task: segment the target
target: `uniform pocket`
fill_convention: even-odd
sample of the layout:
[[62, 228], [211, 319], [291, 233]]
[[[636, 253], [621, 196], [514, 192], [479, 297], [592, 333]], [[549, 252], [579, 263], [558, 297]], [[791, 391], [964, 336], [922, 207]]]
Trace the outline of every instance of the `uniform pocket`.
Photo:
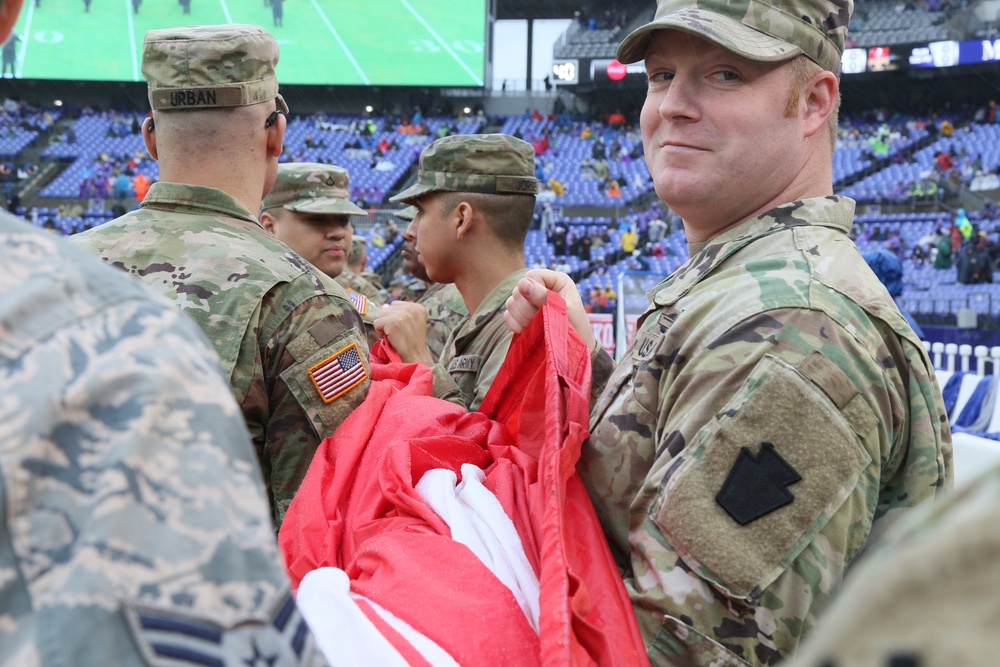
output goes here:
[[336, 428], [364, 399], [370, 382], [370, 368], [365, 348], [359, 344], [356, 332], [349, 331], [319, 348], [299, 362], [283, 371], [280, 376], [296, 400], [314, 424], [320, 439], [330, 436]]
[[[797, 368], [769, 355], [764, 358], [723, 410], [695, 436], [685, 452], [684, 460], [669, 478], [650, 511], [656, 524], [691, 569], [731, 597], [751, 602], [782, 573], [825, 526], [858, 487], [859, 479], [871, 460], [862, 440], [874, 437], [876, 422], [873, 412], [843, 372], [828, 360], [811, 357]], [[845, 552], [847, 537], [831, 536], [833, 551]]]

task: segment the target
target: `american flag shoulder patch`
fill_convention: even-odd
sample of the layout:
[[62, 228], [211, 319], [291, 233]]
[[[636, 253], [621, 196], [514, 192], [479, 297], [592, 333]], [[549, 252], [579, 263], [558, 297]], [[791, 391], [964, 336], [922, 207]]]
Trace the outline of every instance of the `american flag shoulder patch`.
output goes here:
[[365, 296], [351, 289], [348, 290], [348, 295], [352, 303], [361, 316], [366, 314], [369, 304], [369, 299]]
[[363, 382], [368, 378], [368, 373], [362, 361], [358, 347], [356, 343], [351, 344], [312, 367], [308, 374], [324, 403], [329, 404]]

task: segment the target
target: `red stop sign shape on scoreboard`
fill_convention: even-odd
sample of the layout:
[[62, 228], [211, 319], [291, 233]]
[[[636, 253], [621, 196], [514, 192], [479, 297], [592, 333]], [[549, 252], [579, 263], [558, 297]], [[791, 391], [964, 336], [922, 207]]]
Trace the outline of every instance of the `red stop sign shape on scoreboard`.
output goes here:
[[614, 59], [607, 65], [607, 74], [610, 79], [616, 81], [622, 80], [627, 75], [627, 66]]

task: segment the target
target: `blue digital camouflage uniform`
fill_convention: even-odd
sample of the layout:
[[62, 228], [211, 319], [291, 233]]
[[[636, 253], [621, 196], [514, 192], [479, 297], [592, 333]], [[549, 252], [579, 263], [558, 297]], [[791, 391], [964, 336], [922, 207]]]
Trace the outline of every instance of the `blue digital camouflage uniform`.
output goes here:
[[184, 651], [191, 664], [245, 665], [261, 652], [276, 666], [324, 664], [296, 607], [274, 538], [260, 472], [242, 419], [212, 349], [190, 320], [134, 282], [58, 239], [0, 213], [0, 491], [4, 511], [0, 528], [0, 664], [22, 667], [181, 664], [169, 661]]
[[365, 398], [370, 380], [367, 343], [361, 318], [341, 288], [264, 230], [254, 215], [231, 196], [212, 188], [160, 182], [153, 185], [139, 209], [72, 239], [97, 257], [133, 275], [180, 306], [196, 322], [216, 348], [248, 425], [271, 498], [276, 526], [280, 523], [317, 447]]
[[923, 348], [847, 235], [855, 211], [852, 200], [832, 196], [784, 204], [692, 249], [689, 261], [649, 293], [652, 303], [638, 323], [636, 336], [592, 412], [591, 435], [578, 464], [631, 596], [639, 625], [654, 665], [773, 664], [793, 654], [801, 637], [814, 625], [817, 612], [871, 536], [900, 512], [946, 490], [951, 484], [951, 445], [949, 424], [931, 364]]

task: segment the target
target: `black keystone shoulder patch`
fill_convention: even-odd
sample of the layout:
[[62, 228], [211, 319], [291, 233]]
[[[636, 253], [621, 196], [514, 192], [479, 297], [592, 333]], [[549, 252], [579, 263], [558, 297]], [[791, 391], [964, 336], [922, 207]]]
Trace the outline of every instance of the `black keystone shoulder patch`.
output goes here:
[[743, 447], [716, 497], [716, 501], [739, 525], [746, 525], [794, 501], [794, 496], [786, 487], [801, 480], [801, 476], [775, 449], [771, 442], [763, 442], [756, 458], [749, 448]]

